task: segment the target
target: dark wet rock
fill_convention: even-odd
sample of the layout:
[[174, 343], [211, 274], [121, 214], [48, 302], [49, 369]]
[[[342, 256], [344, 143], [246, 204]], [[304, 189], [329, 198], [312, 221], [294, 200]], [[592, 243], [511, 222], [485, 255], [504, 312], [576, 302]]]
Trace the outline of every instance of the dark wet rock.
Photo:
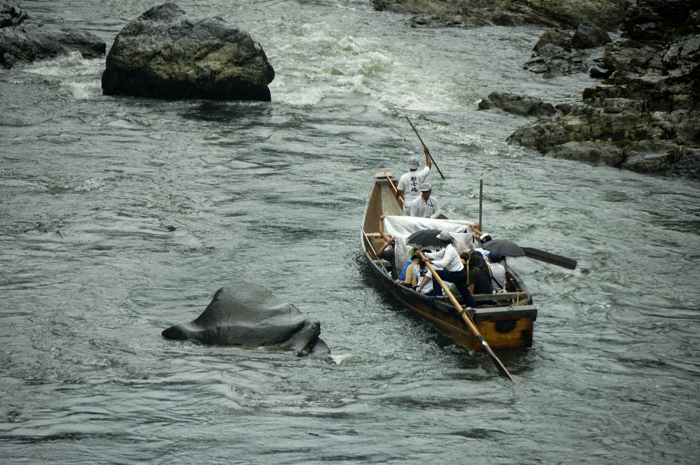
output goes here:
[[0, 0], [0, 67], [11, 68], [17, 64], [32, 62], [36, 60], [46, 59], [77, 52], [85, 58], [96, 58], [104, 55], [106, 50], [106, 44], [94, 34], [77, 29], [48, 27], [34, 20], [23, 10], [15, 4], [6, 0]]
[[546, 78], [570, 75], [574, 73], [587, 72], [590, 66], [590, 53], [584, 50], [576, 50], [570, 52], [560, 46], [551, 43], [547, 43], [542, 46], [533, 54], [533, 58], [523, 65], [524, 69], [537, 74], [541, 74]]
[[130, 22], [117, 36], [107, 58], [106, 69], [102, 77], [102, 87], [105, 95], [125, 95], [169, 99], [183, 99], [196, 98], [222, 100], [248, 100], [271, 101], [268, 85], [274, 78], [274, 71], [261, 47], [248, 33], [229, 24], [219, 17], [191, 17], [173, 3], [166, 3], [150, 9], [136, 20]]
[[212, 301], [201, 315], [193, 321], [170, 327], [161, 333], [165, 338], [177, 340], [196, 340], [208, 345], [239, 346], [252, 348], [263, 347], [291, 351], [300, 356], [309, 354], [316, 355], [326, 355], [330, 352], [327, 345], [319, 338], [320, 322], [304, 317], [296, 307], [279, 299], [264, 287], [251, 283], [234, 283], [217, 291]]
[[587, 49], [601, 47], [613, 41], [612, 40], [605, 30], [587, 21], [583, 21], [578, 26], [571, 40], [571, 47], [578, 49]]
[[631, 3], [627, 0], [502, 0], [373, 0], [374, 8], [380, 11], [390, 11], [414, 15], [411, 21], [412, 26], [453, 27], [475, 27], [489, 25], [510, 26], [533, 25], [548, 27], [564, 27], [575, 28], [583, 21], [587, 21], [606, 29], [613, 29], [623, 21], [625, 12]]
[[612, 74], [612, 70], [608, 69], [604, 69], [602, 70], [595, 67], [589, 70], [589, 74], [591, 78], [596, 79], [607, 79]]
[[589, 105], [576, 106], [569, 114], [544, 119], [517, 130], [508, 138], [508, 142], [532, 148], [547, 156], [607, 164], [646, 173], [677, 174], [697, 178], [700, 171], [700, 160], [697, 156], [700, 140], [700, 130], [697, 124], [700, 119], [700, 112], [680, 110], [673, 112], [648, 112], [644, 110], [645, 102], [641, 100], [608, 98], [596, 101]]
[[535, 149], [547, 156], [603, 163], [643, 173], [676, 174], [700, 180], [700, 46], [700, 37], [697, 24], [700, 19], [700, 3], [683, 0], [640, 0], [629, 11], [623, 27], [627, 40], [606, 44], [602, 67], [607, 71], [591, 75], [605, 79], [604, 84], [583, 91], [583, 105], [575, 106], [570, 113], [540, 120], [516, 130], [507, 141]]
[[549, 44], [556, 46], [567, 52], [572, 52], [572, 36], [568, 32], [554, 28], [546, 31], [540, 38], [534, 47], [534, 51], [538, 52]]
[[510, 93], [504, 92], [492, 92], [487, 98], [482, 100], [479, 104], [479, 109], [484, 110], [494, 108], [498, 108], [507, 112], [523, 116], [549, 116], [554, 115], [556, 111], [553, 105], [544, 102], [540, 99], [535, 97], [525, 97]]
[[[589, 72], [593, 64], [590, 53], [586, 49], [601, 47], [612, 41], [607, 33], [599, 27], [587, 21], [580, 23], [573, 36], [564, 30], [556, 28], [547, 30], [539, 39], [534, 48], [534, 52], [531, 59], [523, 65], [524, 69], [542, 75], [547, 78], [570, 75], [574, 73]], [[591, 77], [610, 75], [612, 71], [604, 73], [597, 70], [592, 72]]]
[[573, 105], [565, 103], [563, 104], [557, 104], [554, 108], [563, 114], [569, 114], [573, 109]]

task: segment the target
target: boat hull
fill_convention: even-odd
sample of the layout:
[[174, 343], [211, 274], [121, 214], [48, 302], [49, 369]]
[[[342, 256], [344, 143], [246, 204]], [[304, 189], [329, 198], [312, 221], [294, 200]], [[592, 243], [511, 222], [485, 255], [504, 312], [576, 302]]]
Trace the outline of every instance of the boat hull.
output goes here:
[[[370, 268], [383, 287], [400, 302], [456, 342], [469, 350], [479, 351], [483, 349], [479, 341], [449, 302], [422, 295], [407, 287], [393, 283], [395, 278], [386, 262], [378, 259], [375, 252], [382, 241], [376, 233], [379, 217], [382, 214], [401, 215], [401, 210], [397, 203], [393, 206], [389, 174], [385, 174], [384, 180], [379, 172], [375, 177], [375, 182], [365, 214], [364, 224], [360, 239], [362, 244], [363, 252]], [[537, 315], [538, 307], [532, 303], [531, 296], [520, 279], [514, 271], [510, 270], [509, 276], [515, 291], [503, 294], [475, 295], [479, 308], [470, 313], [472, 320], [485, 341], [495, 350], [526, 348], [532, 346], [534, 325]]]

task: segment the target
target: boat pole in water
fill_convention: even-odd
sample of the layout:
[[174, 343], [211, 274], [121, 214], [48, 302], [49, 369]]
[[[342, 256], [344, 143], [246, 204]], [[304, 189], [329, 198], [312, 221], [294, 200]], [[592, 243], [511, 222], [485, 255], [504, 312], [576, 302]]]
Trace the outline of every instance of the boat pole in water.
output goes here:
[[[438, 282], [454, 306], [457, 311], [468, 326], [470, 330], [479, 341], [487, 354], [491, 359], [500, 373], [506, 378], [513, 382], [515, 382], [506, 368], [490, 347], [478, 330], [476, 326], [471, 320], [466, 311], [461, 306], [452, 293], [442, 280], [428, 261], [426, 261], [426, 264], [432, 273], [433, 279]], [[420, 250], [416, 252], [424, 261], [425, 257]]]
[[431, 160], [435, 165], [436, 168], [443, 180], [445, 180], [445, 178], [434, 159], [430, 153], [416, 129], [408, 117], [409, 116], [405, 116], [405, 117], [411, 126], [418, 137], [421, 143], [428, 153], [429, 156]]

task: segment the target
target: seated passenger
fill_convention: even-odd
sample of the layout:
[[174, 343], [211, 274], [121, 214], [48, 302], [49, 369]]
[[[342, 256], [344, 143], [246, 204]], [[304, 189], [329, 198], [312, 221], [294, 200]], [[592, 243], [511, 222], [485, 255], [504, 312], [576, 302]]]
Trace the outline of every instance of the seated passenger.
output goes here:
[[501, 259], [500, 254], [496, 251], [490, 251], [488, 257], [488, 263], [491, 271], [492, 279], [492, 287], [494, 292], [499, 292], [505, 289], [506, 281], [506, 274], [504, 266], [499, 263]]
[[408, 287], [413, 287], [414, 275], [413, 271], [414, 265], [418, 262], [418, 258], [415, 254], [415, 248], [411, 248], [409, 251], [409, 259], [405, 263], [398, 277], [394, 282], [394, 284], [407, 286]]
[[394, 258], [394, 245], [395, 239], [391, 236], [385, 233], [383, 227], [383, 221], [386, 215], [381, 215], [379, 222], [379, 232], [382, 237], [385, 241], [383, 245], [377, 253], [377, 257], [380, 259], [387, 260], [393, 264]]
[[[443, 295], [443, 291], [441, 287], [433, 278], [432, 273], [428, 267], [423, 261], [419, 261], [419, 264], [414, 266], [414, 274], [416, 278], [416, 285], [414, 290], [425, 295], [438, 296], [438, 297]], [[445, 281], [442, 281], [449, 289], [452, 283]], [[433, 267], [436, 271], [443, 268]]]
[[490, 294], [493, 292], [491, 282], [491, 274], [488, 266], [479, 252], [471, 249], [461, 253], [460, 257], [465, 266], [467, 274], [467, 283], [472, 294]]
[[433, 295], [433, 279], [432, 274], [430, 270], [424, 262], [420, 261], [418, 265], [414, 267], [414, 275], [416, 276], [418, 284], [414, 289], [418, 292], [425, 295]]

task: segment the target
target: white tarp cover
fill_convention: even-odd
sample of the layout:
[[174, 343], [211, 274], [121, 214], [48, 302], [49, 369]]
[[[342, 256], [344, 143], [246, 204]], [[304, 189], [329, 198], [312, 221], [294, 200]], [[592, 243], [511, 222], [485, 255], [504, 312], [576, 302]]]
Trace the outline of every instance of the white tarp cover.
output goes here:
[[471, 231], [467, 228], [472, 223], [467, 221], [423, 218], [406, 216], [386, 216], [383, 223], [385, 233], [395, 238], [395, 266], [400, 270], [408, 259], [410, 258], [408, 254], [410, 247], [406, 245], [406, 238], [415, 232], [427, 229], [435, 229], [439, 231], [448, 230], [454, 239], [454, 245], [457, 251], [460, 252], [472, 247], [467, 243], [471, 238]]

